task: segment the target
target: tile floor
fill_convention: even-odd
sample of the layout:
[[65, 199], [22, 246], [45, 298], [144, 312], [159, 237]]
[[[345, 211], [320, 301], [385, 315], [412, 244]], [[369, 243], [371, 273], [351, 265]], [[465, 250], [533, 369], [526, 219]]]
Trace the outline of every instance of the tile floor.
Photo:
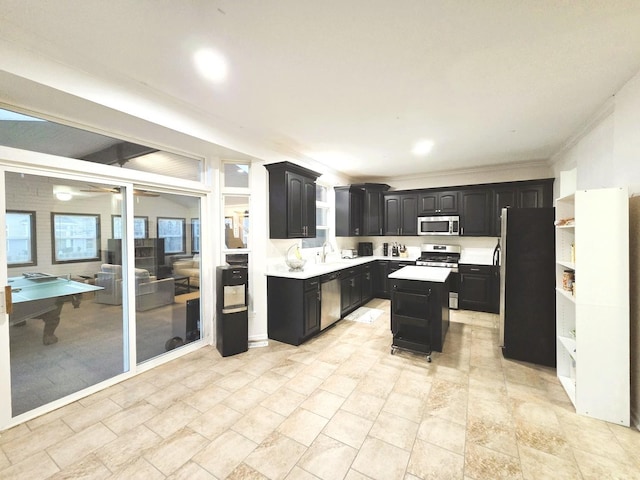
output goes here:
[[503, 359], [497, 347], [496, 315], [454, 311], [443, 354], [435, 353], [431, 364], [424, 357], [403, 352], [390, 355], [389, 302], [376, 299], [367, 306], [386, 310], [372, 325], [344, 320], [299, 348], [275, 342], [223, 360], [215, 349], [208, 347], [0, 434], [0, 477], [4, 479], [86, 478], [153, 479], [383, 479], [640, 479], [640, 431], [577, 416], [555, 377], [555, 370]]

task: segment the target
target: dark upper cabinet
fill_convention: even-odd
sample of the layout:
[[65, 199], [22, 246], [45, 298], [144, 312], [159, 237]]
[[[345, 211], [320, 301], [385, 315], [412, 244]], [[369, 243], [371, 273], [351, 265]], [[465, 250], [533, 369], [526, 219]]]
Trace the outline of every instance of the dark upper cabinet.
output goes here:
[[492, 211], [493, 191], [489, 188], [482, 189], [464, 190], [460, 192], [460, 196], [461, 210], [460, 215], [461, 229], [460, 234], [466, 236], [491, 236], [493, 232]]
[[391, 188], [387, 184], [362, 184], [364, 193], [363, 204], [363, 236], [370, 236], [383, 235], [384, 231], [384, 192]]
[[316, 234], [316, 186], [315, 181], [321, 174], [288, 162], [277, 163], [264, 165], [269, 172], [269, 214], [270, 238], [313, 238]]
[[418, 215], [422, 216], [431, 215], [458, 214], [458, 191], [432, 191], [420, 193], [418, 199]]
[[334, 187], [335, 195], [335, 212], [336, 236], [358, 236], [363, 235], [363, 214], [364, 190], [356, 186], [342, 186], [338, 187]]
[[503, 208], [541, 208], [553, 206], [553, 186], [554, 178], [540, 180], [504, 183], [494, 188], [494, 205], [493, 234], [498, 237], [501, 232], [501, 214]]
[[405, 194], [384, 194], [384, 234], [388, 236], [407, 235], [417, 235], [417, 209], [418, 195], [415, 193]]
[[335, 187], [336, 236], [371, 236], [382, 235], [384, 230], [384, 202], [383, 193], [390, 188], [385, 184], [365, 183]]

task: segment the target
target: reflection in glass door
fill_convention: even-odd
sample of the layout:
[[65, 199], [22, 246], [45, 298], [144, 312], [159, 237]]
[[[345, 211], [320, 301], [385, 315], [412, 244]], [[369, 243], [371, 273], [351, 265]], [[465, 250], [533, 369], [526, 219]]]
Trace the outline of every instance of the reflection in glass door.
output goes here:
[[121, 267], [104, 258], [112, 215], [121, 215], [118, 189], [100, 188], [82, 182], [27, 174], [6, 173], [5, 179], [7, 271], [8, 282], [12, 292], [12, 308], [8, 324], [10, 357], [12, 417], [24, 413], [123, 373], [128, 368], [124, 348], [123, 284]]
[[134, 192], [134, 218], [147, 218], [148, 226], [145, 238], [134, 238], [136, 333], [136, 351], [138, 364], [185, 345], [201, 338], [200, 319], [200, 197], [146, 191], [138, 188]]

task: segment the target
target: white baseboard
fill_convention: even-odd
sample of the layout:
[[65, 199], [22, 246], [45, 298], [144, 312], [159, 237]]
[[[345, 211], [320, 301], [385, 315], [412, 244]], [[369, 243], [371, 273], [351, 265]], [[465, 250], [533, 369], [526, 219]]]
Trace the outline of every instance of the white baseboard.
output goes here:
[[267, 335], [263, 334], [261, 335], [257, 335], [249, 336], [248, 340], [249, 342], [249, 348], [253, 348], [262, 347], [268, 346], [268, 339]]

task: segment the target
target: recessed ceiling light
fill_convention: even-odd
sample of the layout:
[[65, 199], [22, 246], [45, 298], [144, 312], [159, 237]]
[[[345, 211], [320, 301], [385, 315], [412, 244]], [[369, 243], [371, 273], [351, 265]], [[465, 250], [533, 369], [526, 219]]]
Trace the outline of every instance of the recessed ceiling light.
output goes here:
[[434, 142], [430, 140], [421, 140], [416, 143], [412, 150], [413, 155], [423, 156], [427, 155], [432, 149], [434, 145]]
[[217, 52], [210, 49], [202, 49], [195, 53], [194, 60], [197, 68], [203, 77], [215, 83], [219, 83], [225, 80], [227, 75], [227, 63], [225, 58]]
[[63, 201], [68, 201], [72, 199], [73, 197], [73, 195], [69, 192], [57, 192], [55, 195], [58, 200]]

